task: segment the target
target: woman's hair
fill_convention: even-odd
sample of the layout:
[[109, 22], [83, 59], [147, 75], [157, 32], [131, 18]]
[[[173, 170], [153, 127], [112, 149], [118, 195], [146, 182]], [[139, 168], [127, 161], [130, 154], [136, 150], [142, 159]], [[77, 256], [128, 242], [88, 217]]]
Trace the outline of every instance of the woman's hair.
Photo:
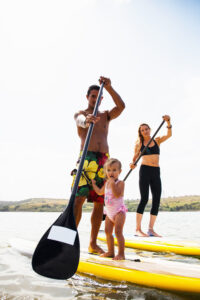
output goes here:
[[136, 142], [137, 144], [138, 142], [141, 143], [145, 140], [144, 139], [141, 133], [141, 128], [142, 126], [146, 126], [150, 129], [151, 129], [149, 125], [145, 123], [143, 123], [139, 126], [138, 131], [138, 138]]
[[104, 167], [104, 172], [106, 176], [106, 171], [107, 167], [113, 165], [111, 164], [117, 163], [120, 171], [122, 166], [122, 165], [120, 161], [117, 159], [113, 158], [110, 158], [105, 162]]

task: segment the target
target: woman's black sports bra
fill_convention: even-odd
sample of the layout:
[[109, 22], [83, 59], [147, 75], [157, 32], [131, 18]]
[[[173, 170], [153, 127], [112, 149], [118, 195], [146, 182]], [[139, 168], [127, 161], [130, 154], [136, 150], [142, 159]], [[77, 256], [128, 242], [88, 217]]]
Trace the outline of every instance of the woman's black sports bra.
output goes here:
[[[160, 154], [160, 149], [158, 145], [155, 140], [153, 140], [154, 142], [154, 146], [151, 147], [147, 147], [147, 148], [142, 156], [145, 155], [159, 154], [158, 155]], [[145, 147], [142, 141], [142, 145], [140, 151], [142, 152]]]

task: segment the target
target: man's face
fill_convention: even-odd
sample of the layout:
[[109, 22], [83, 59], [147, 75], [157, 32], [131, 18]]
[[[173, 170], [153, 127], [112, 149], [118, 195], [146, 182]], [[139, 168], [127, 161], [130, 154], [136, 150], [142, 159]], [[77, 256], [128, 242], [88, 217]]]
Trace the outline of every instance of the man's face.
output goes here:
[[[90, 96], [86, 96], [88, 100], [89, 104], [90, 107], [94, 108], [95, 106], [99, 91], [95, 90], [91, 90], [91, 91], [89, 95]], [[102, 96], [99, 104], [100, 106], [101, 101], [103, 98]]]

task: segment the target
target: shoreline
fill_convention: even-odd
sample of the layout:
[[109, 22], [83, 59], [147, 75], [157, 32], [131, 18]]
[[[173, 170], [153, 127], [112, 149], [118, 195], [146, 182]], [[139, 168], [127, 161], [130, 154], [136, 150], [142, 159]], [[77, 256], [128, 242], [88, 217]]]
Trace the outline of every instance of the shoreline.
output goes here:
[[[62, 212], [66, 207], [68, 203], [67, 199], [42, 198], [41, 198], [33, 198], [20, 201], [0, 201], [0, 212], [14, 212], [21, 211], [27, 212], [25, 211], [36, 212]], [[200, 211], [200, 196], [194, 195], [196, 196], [183, 196], [175, 197], [161, 198], [161, 202], [159, 211], [177, 212], [180, 211]], [[124, 201], [128, 209], [128, 212], [135, 212], [138, 206], [139, 200], [131, 200], [129, 199]], [[92, 203], [85, 202], [83, 208], [83, 212], [90, 212], [93, 207]], [[151, 201], [150, 199], [144, 211], [149, 212], [151, 208]]]

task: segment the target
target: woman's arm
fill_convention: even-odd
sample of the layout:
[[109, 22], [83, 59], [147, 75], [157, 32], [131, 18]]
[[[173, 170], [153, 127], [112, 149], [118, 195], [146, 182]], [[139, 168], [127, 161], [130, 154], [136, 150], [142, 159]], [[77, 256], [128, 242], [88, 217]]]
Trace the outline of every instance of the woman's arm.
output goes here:
[[99, 195], [104, 195], [105, 189], [105, 182], [104, 185], [100, 188], [96, 185], [96, 181], [92, 179], [91, 178], [93, 188], [95, 192]]
[[162, 117], [164, 118], [163, 119], [166, 121], [167, 125], [167, 134], [161, 137], [158, 137], [155, 139], [156, 141], [159, 145], [163, 142], [165, 141], [172, 136], [172, 126], [170, 120], [170, 116], [166, 115]]
[[134, 154], [132, 162], [130, 165], [130, 168], [133, 169], [136, 167], [135, 162], [137, 159], [140, 153], [140, 150], [141, 146], [139, 142], [137, 143], [136, 143], [134, 151]]

